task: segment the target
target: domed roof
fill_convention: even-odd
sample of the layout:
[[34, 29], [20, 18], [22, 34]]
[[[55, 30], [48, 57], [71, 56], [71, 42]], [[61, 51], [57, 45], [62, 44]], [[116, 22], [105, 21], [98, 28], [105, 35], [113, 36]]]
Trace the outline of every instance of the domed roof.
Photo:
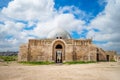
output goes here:
[[71, 37], [69, 33], [65, 30], [62, 28], [57, 28], [55, 29], [48, 34], [47, 38], [50, 39], [56, 39], [58, 38], [61, 39], [59, 38], [64, 39], [71, 39]]

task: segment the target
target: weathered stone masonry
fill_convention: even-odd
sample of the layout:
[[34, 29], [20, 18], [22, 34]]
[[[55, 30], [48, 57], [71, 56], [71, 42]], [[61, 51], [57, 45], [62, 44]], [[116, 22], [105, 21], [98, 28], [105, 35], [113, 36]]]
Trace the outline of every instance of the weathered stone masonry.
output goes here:
[[[69, 34], [63, 30], [61, 31], [60, 30], [56, 31], [58, 33], [55, 33], [56, 35], [51, 34], [53, 35], [52, 38], [46, 39], [30, 39], [28, 43], [26, 44], [24, 44], [20, 46], [20, 50], [18, 55], [19, 57], [18, 61], [47, 61], [59, 63], [59, 62], [76, 61], [107, 61], [114, 60], [114, 56], [116, 55], [116, 52], [112, 51], [106, 51], [101, 48], [98, 47], [92, 43], [92, 39], [81, 39], [77, 40], [70, 38]], [[62, 32], [63, 31], [65, 32]]]

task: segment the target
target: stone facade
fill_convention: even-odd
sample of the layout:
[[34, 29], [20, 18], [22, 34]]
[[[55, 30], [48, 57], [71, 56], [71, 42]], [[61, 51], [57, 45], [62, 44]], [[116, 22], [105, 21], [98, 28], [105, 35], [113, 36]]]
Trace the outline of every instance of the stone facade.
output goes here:
[[77, 40], [73, 39], [65, 39], [57, 38], [55, 39], [43, 39], [39, 40], [35, 39], [30, 39], [28, 43], [29, 44], [24, 44], [20, 46], [20, 50], [18, 56], [18, 61], [47, 61], [59, 63], [59, 62], [76, 61], [107, 61], [114, 60], [114, 56], [116, 55], [116, 52], [112, 51], [106, 51], [101, 48], [98, 47], [92, 43], [92, 39], [81, 39]]

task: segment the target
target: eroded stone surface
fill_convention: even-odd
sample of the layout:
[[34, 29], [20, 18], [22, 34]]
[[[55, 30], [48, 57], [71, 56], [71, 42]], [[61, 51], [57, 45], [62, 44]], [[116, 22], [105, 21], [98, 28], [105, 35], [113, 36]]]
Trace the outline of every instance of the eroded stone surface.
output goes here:
[[61, 29], [55, 29], [55, 31], [52, 31], [51, 34], [47, 34], [49, 35], [49, 38], [45, 39], [30, 39], [28, 43], [26, 44], [21, 45], [20, 48], [19, 55], [18, 53], [19, 59], [17, 60], [22, 61], [45, 61], [58, 62], [75, 61], [107, 61], [114, 60], [114, 58], [116, 54], [116, 52], [114, 51], [106, 51], [101, 48], [98, 47], [92, 43], [92, 39], [82, 39], [76, 40], [71, 38], [70, 34], [66, 31]]

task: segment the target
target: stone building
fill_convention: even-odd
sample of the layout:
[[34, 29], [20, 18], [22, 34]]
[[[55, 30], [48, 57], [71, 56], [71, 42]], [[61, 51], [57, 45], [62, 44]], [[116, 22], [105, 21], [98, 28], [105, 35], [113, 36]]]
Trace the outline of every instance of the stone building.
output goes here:
[[18, 56], [18, 61], [47, 61], [59, 63], [71, 61], [107, 61], [114, 60], [114, 55], [117, 54], [113, 51], [106, 51], [101, 48], [98, 47], [92, 43], [92, 39], [81, 39], [75, 40], [77, 39], [72, 39], [70, 35], [66, 30], [59, 28], [56, 29], [50, 32], [46, 38], [47, 39], [30, 39], [28, 43], [26, 44], [21, 45], [20, 48]]

